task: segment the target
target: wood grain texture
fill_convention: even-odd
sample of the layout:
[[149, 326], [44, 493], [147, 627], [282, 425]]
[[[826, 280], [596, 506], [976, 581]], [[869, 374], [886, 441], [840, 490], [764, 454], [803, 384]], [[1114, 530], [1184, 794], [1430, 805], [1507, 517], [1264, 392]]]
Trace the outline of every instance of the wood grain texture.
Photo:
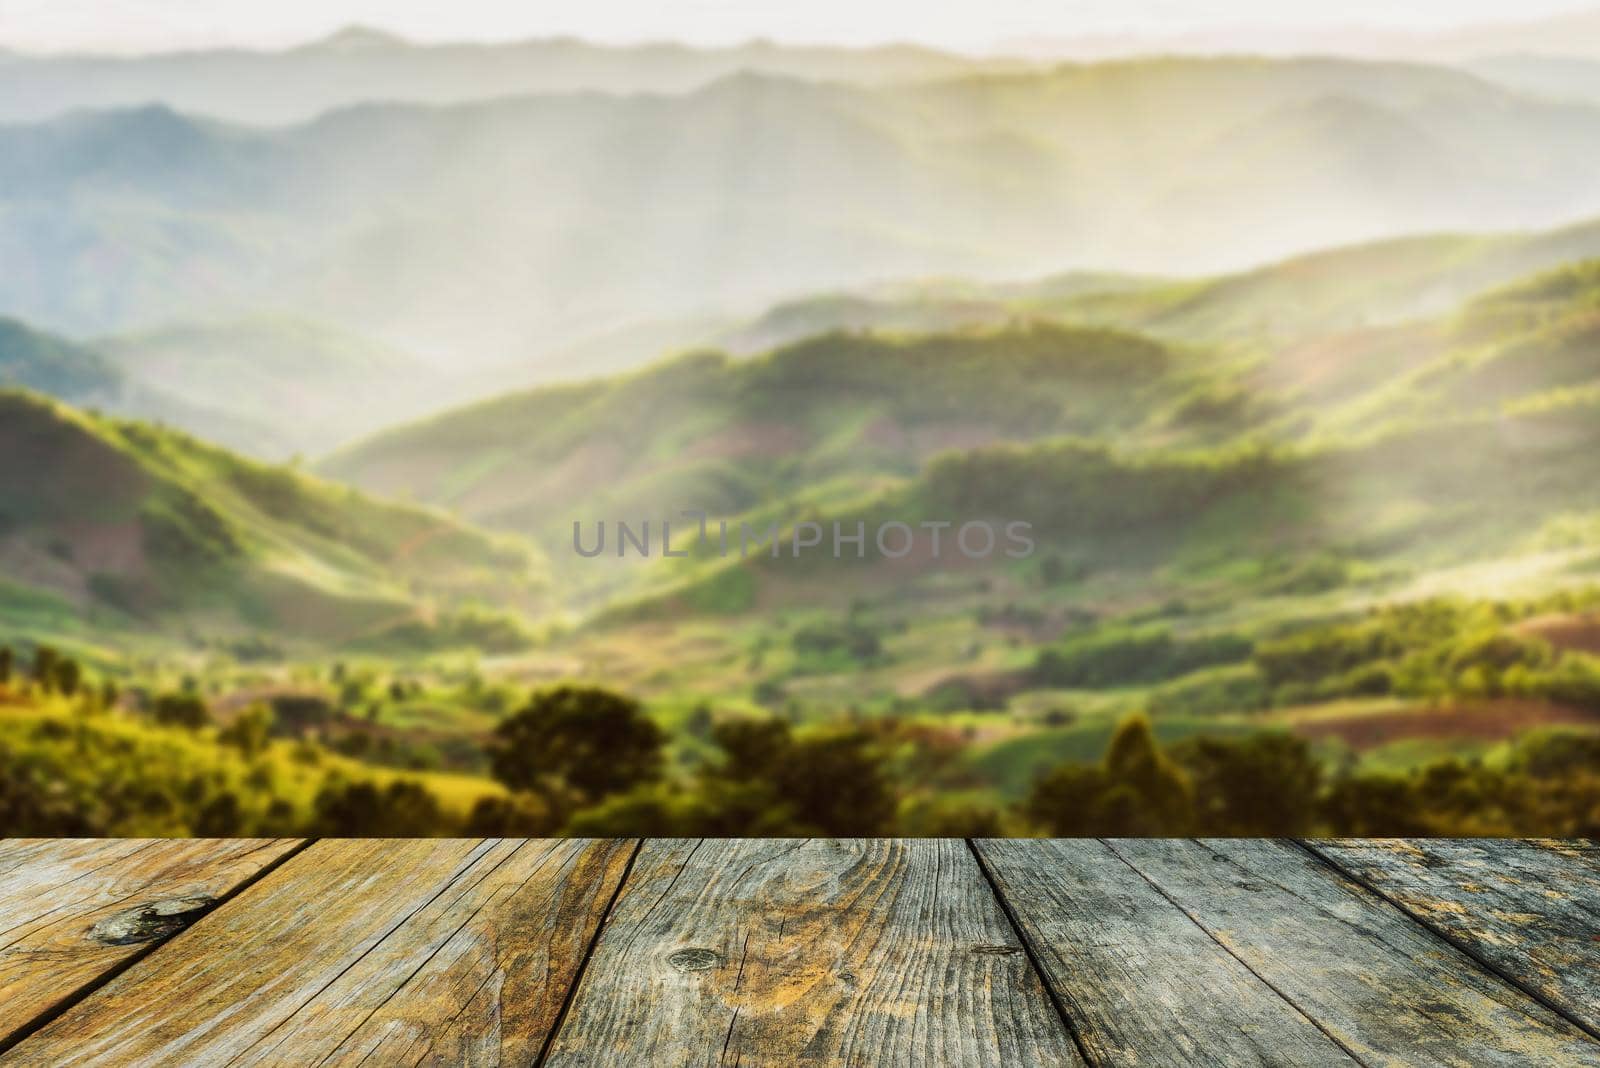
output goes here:
[[562, 1068], [616, 1065], [871, 1066], [1047, 1066], [1081, 1064], [1075, 1045], [964, 842], [947, 840], [665, 841], [648, 841], [606, 927], [547, 1063]]
[[635, 847], [631, 841], [423, 840], [326, 840], [315, 844], [13, 1049], [4, 1063], [152, 1065], [193, 1064], [530, 1064], [542, 1047]]
[[1593, 843], [1514, 840], [1389, 840], [1314, 841], [1307, 845], [1393, 901], [1423, 923], [1547, 999], [1554, 1006], [1595, 1031], [1600, 1031], [1600, 852]]
[[1564, 1019], [1485, 970], [1401, 912], [1327, 866], [1294, 843], [1268, 840], [1125, 840], [1108, 844], [1221, 944], [1365, 1064], [1464, 1066], [1600, 1065], [1600, 1046]]
[[1185, 1068], [1194, 1064], [1328, 1066], [1357, 1063], [1305, 1016], [1248, 969], [1104, 843], [1094, 840], [984, 840], [974, 844], [1091, 1057], [1098, 1063]]
[[301, 844], [293, 840], [0, 840], [0, 1009], [0, 1047], [78, 991], [192, 923], [218, 901]]

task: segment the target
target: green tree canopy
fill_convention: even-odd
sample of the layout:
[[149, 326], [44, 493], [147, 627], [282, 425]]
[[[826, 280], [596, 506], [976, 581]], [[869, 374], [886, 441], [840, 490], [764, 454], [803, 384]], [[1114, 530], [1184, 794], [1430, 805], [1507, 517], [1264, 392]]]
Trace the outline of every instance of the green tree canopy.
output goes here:
[[205, 704], [199, 697], [189, 694], [166, 694], [156, 699], [152, 711], [154, 719], [160, 724], [195, 729], [203, 727], [211, 722], [211, 716]]
[[331, 783], [321, 790], [316, 798], [314, 834], [339, 837], [419, 837], [443, 834], [450, 830], [437, 800], [431, 792], [416, 782], [396, 781], [383, 788], [369, 782], [347, 784]]
[[1051, 833], [1063, 836], [1104, 835], [1151, 836], [1187, 834], [1193, 820], [1192, 788], [1184, 771], [1160, 750], [1147, 717], [1135, 714], [1122, 722], [1112, 736], [1101, 764], [1094, 766], [1065, 764], [1039, 778], [1024, 804], [1025, 816]]
[[664, 735], [635, 700], [600, 688], [568, 685], [536, 693], [528, 705], [499, 724], [490, 754], [492, 774], [511, 790], [546, 791], [554, 778], [588, 804], [659, 778], [663, 768]]

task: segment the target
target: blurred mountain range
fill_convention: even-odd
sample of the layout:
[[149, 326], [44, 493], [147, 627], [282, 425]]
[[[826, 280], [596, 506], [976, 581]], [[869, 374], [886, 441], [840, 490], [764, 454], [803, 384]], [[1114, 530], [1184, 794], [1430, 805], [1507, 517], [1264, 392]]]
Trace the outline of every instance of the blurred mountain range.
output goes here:
[[161, 101], [174, 108], [247, 123], [282, 124], [308, 120], [323, 112], [361, 102], [384, 101], [442, 105], [507, 96], [594, 91], [620, 93], [683, 93], [743, 70], [809, 80], [878, 84], [1025, 70], [1036, 64], [1016, 57], [974, 58], [906, 44], [867, 48], [804, 47], [757, 41], [730, 48], [699, 48], [673, 43], [613, 47], [572, 38], [549, 38], [502, 43], [421, 44], [369, 27], [351, 26], [321, 40], [278, 52], [231, 49], [125, 56], [0, 54], [0, 121], [34, 121], [74, 110], [123, 108]]
[[812, 291], [930, 275], [1025, 278], [1076, 267], [1181, 274], [1237, 269], [1316, 247], [1418, 232], [1546, 227], [1600, 212], [1592, 161], [1600, 156], [1600, 107], [1518, 93], [1463, 71], [1410, 64], [1226, 58], [1141, 60], [873, 87], [740, 73], [684, 94], [558, 93], [455, 105], [361, 104], [276, 130], [181, 114], [164, 103], [0, 128], [0, 312], [76, 338], [170, 330], [177, 324], [293, 319], [410, 354], [454, 377], [463, 393], [585, 374], [566, 357], [573, 347], [667, 317], [725, 316]]

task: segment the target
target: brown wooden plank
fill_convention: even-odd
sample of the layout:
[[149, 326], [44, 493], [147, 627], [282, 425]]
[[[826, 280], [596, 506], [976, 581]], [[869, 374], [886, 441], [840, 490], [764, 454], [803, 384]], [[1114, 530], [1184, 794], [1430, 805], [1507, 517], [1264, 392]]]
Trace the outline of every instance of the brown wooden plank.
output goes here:
[[1308, 846], [1504, 975], [1537, 992], [1552, 1005], [1595, 1032], [1600, 1032], [1600, 852], [1589, 842], [1478, 839], [1460, 840], [1388, 840], [1313, 841]]
[[1560, 1016], [1497, 977], [1393, 907], [1291, 842], [1267, 840], [1124, 840], [1109, 845], [1252, 970], [1364, 1063], [1455, 1066], [1600, 1065], [1600, 1045]]
[[193, 922], [219, 900], [301, 845], [297, 840], [122, 840], [0, 840], [0, 1038], [1, 1049], [79, 992]]
[[984, 840], [974, 844], [1091, 1057], [1098, 1063], [1185, 1067], [1201, 1063], [1318, 1066], [1356, 1063], [1341, 1048], [1160, 893], [1106, 844], [1095, 840]]
[[1082, 1063], [1073, 1041], [964, 842], [946, 840], [662, 841], [648, 841], [610, 919], [547, 1061], [550, 1066], [679, 1065], [1046, 1066]]
[[637, 843], [630, 841], [422, 840], [326, 840], [315, 844], [13, 1049], [7, 1063], [47, 1065], [86, 1063], [125, 1065], [220, 1064], [531, 1064], [542, 1047]]

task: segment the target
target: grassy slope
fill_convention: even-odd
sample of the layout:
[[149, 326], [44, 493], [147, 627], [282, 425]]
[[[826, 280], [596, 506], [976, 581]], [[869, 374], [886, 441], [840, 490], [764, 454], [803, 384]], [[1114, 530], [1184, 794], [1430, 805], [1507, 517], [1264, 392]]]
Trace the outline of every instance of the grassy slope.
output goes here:
[[1600, 254], [1600, 221], [1533, 234], [1423, 236], [1384, 241], [1310, 254], [1251, 271], [1196, 282], [1156, 284], [1144, 289], [1089, 293], [1033, 304], [1065, 318], [1093, 321], [1191, 340], [1293, 339], [1446, 314], [1464, 300], [1533, 273]]
[[692, 354], [621, 379], [517, 394], [384, 434], [327, 459], [320, 470], [362, 486], [451, 505], [474, 519], [536, 532], [564, 532], [572, 518], [638, 518], [699, 506], [714, 514], [739, 514], [830, 486], [839, 493], [913, 475], [927, 458], [944, 450], [1067, 434], [1139, 434], [1207, 373], [1196, 355], [1131, 335], [1035, 324], [921, 337], [827, 334], [739, 363], [717, 354]]
[[1450, 313], [1463, 301], [1530, 274], [1600, 254], [1600, 221], [1543, 232], [1484, 235], [1442, 234], [1398, 238], [1321, 251], [1224, 276], [1186, 279], [1071, 273], [1030, 283], [991, 284], [950, 280], [875, 287], [787, 302], [722, 335], [733, 352], [780, 345], [836, 329], [935, 332], [1033, 317], [1096, 324], [1187, 342], [1289, 343]]
[[293, 741], [273, 740], [263, 753], [247, 758], [235, 748], [218, 742], [216, 728], [194, 731], [157, 725], [121, 710], [87, 717], [59, 699], [26, 699], [0, 692], [0, 751], [52, 783], [54, 798], [104, 824], [102, 833], [130, 836], [189, 836], [198, 833], [180, 814], [149, 803], [150, 782], [178, 792], [196, 808], [206, 799], [228, 793], [239, 803], [239, 816], [246, 829], [271, 819], [283, 829], [308, 826], [313, 816], [316, 793], [326, 785], [365, 782], [383, 786], [396, 781], [416, 782], [430, 791], [450, 818], [464, 819], [478, 799], [504, 795], [501, 787], [486, 778], [430, 771], [401, 771], [374, 767], [318, 749], [311, 757]]
[[[1222, 664], [1152, 683], [1058, 690], [1026, 676], [1042, 646], [1150, 627], [1190, 640], [1223, 633], [1258, 641], [1321, 621], [1351, 618], [1373, 604], [1458, 590], [1485, 597], [1582, 584], [1600, 558], [1600, 484], [1592, 478], [1600, 400], [1591, 331], [1600, 277], [1579, 265], [1527, 280], [1429, 323], [1372, 331], [1370, 347], [1286, 348], [1251, 360], [1217, 359], [1133, 336], [1033, 327], [925, 338], [826, 336], [744, 363], [698, 354], [619, 380], [518, 395], [385, 436], [354, 455], [393, 464], [392, 477], [426, 475], [459, 506], [490, 487], [530, 507], [616, 507], [716, 489], [749, 515], [793, 516], [802, 505], [817, 515], [1030, 515], [1048, 555], [1068, 560], [1066, 577], [1046, 581], [1038, 561], [982, 568], [865, 565], [850, 571], [689, 561], [673, 594], [633, 603], [566, 641], [497, 666], [518, 684], [578, 676], [646, 697], [663, 723], [680, 723], [708, 697], [719, 712], [783, 707], [801, 721], [898, 712], [959, 738], [976, 797], [1016, 798], [1037, 769], [1062, 758], [1093, 759], [1123, 714], [1150, 707], [1163, 739], [1278, 727], [1306, 735], [1331, 762], [1353, 754], [1372, 767], [1405, 768], [1446, 753], [1478, 755], [1518, 733], [1528, 702], [1442, 707], [1413, 699], [1310, 703], [1258, 712], [1229, 702], [1248, 665]], [[236, 461], [188, 443], [154, 470], [256, 507], [262, 490], [242, 491]], [[805, 626], [852, 618], [882, 636], [884, 652], [868, 661], [806, 657], [793, 642]], [[982, 712], [937, 703], [960, 686], [1000, 693], [1007, 710]], [[1196, 400], [1242, 389], [1266, 415], [1224, 404], [1195, 426]], [[531, 490], [527, 483], [587, 453], [590, 463]], [[140, 444], [135, 472], [150, 476], [155, 448]], [[1379, 373], [1393, 353], [1405, 357], [1399, 377]], [[773, 425], [791, 428], [785, 437], [749, 436]]]
[[178, 618], [191, 628], [205, 621], [226, 628], [255, 628], [320, 639], [349, 638], [373, 626], [413, 615], [431, 603], [531, 591], [537, 573], [526, 550], [504, 539], [477, 533], [438, 513], [378, 501], [285, 468], [251, 462], [173, 431], [86, 415], [30, 394], [0, 392], [0, 449], [9, 459], [0, 472], [0, 546], [12, 584], [47, 591], [67, 603], [129, 622]]

